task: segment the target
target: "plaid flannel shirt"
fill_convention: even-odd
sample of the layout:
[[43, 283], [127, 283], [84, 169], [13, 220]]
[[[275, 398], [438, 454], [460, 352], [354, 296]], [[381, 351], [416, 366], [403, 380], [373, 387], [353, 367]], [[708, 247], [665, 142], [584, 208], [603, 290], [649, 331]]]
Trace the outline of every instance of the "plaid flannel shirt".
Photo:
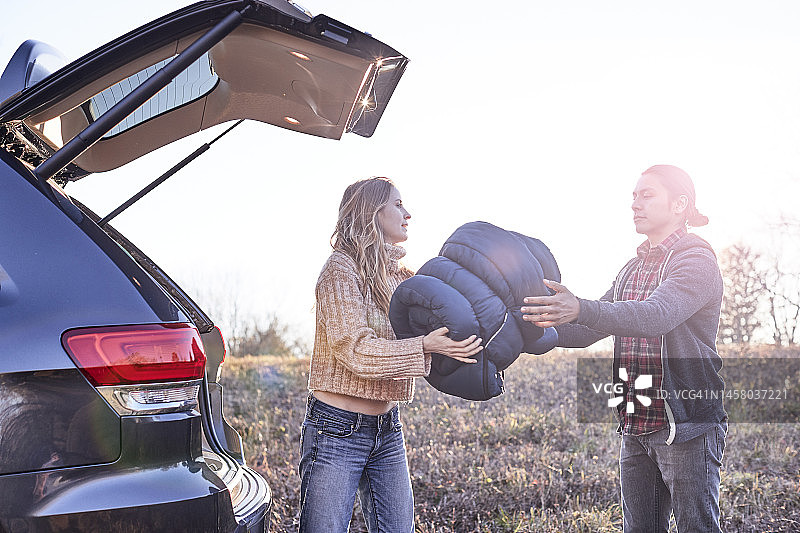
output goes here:
[[[623, 434], [640, 435], [651, 433], [669, 427], [663, 399], [658, 397], [657, 391], [661, 389], [663, 370], [661, 360], [661, 337], [646, 338], [620, 337], [620, 368], [625, 368], [627, 375], [625, 400], [619, 407], [619, 415]], [[655, 290], [659, 283], [659, 274], [667, 259], [669, 250], [681, 238], [688, 234], [685, 228], [681, 228], [652, 248], [647, 240], [637, 248], [638, 264], [625, 282], [621, 293], [623, 301], [634, 300], [643, 301]], [[652, 376], [652, 387], [636, 390], [633, 385], [637, 377], [648, 374]], [[650, 405], [646, 406], [636, 396], [650, 397]], [[628, 414], [628, 405], [633, 405], [633, 412]]]

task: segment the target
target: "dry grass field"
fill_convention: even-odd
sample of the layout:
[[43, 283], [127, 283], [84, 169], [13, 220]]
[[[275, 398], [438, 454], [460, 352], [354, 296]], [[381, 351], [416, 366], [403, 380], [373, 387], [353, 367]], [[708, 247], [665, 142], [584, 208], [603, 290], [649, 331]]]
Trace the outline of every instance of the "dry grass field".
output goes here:
[[[506, 394], [487, 402], [471, 402], [442, 394], [418, 379], [415, 401], [401, 408], [415, 498], [418, 533], [525, 532], [618, 532], [622, 530], [618, 493], [618, 438], [611, 423], [578, 423], [576, 408], [576, 351], [555, 351], [540, 357], [524, 355], [506, 372]], [[299, 504], [299, 478], [297, 472], [299, 430], [305, 407], [308, 358], [266, 356], [231, 358], [226, 361], [221, 382], [225, 389], [225, 415], [242, 436], [250, 465], [265, 475], [274, 493], [271, 532], [294, 532], [293, 520]], [[724, 532], [800, 531], [800, 433], [795, 423], [731, 423], [722, 473], [721, 501]], [[366, 531], [358, 508], [350, 531]], [[788, 395], [800, 394], [796, 379]], [[797, 352], [781, 352], [780, 357], [799, 357]], [[763, 351], [753, 357], [773, 356], [774, 351]]]

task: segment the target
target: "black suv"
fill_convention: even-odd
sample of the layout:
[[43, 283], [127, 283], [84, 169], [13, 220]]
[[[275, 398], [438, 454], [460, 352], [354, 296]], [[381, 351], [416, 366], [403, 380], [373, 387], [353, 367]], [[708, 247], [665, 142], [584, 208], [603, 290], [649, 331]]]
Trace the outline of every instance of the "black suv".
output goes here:
[[405, 57], [372, 37], [325, 16], [313, 17], [286, 0], [211, 0], [191, 5], [139, 28], [54, 71], [48, 67], [59, 54], [44, 43], [28, 41], [15, 52], [0, 81], [0, 532], [111, 531], [266, 531], [271, 498], [266, 481], [246, 467], [240, 437], [222, 416], [222, 390], [217, 381], [224, 355], [223, 338], [211, 319], [149, 258], [108, 223], [114, 213], [102, 219], [63, 191], [66, 185], [89, 174], [111, 170], [172, 141], [229, 120], [252, 119], [308, 134], [337, 139], [346, 131], [370, 137], [408, 61]]

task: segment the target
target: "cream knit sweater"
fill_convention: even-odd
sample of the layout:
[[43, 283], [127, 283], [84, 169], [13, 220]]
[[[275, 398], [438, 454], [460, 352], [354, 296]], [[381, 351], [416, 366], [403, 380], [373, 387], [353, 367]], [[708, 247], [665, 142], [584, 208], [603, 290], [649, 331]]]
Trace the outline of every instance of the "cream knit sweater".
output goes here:
[[[362, 286], [354, 260], [342, 252], [334, 251], [322, 269], [316, 287], [316, 327], [314, 347], [310, 367], [308, 389], [319, 390], [384, 401], [411, 401], [414, 391], [414, 378], [429, 375], [431, 362], [430, 354], [423, 354], [422, 336], [401, 340], [396, 339], [387, 315], [376, 306], [369, 290], [365, 299], [361, 291]], [[392, 291], [410, 275], [409, 271], [400, 268], [398, 260], [405, 255], [405, 250], [400, 246], [386, 245], [390, 260], [388, 270]]]

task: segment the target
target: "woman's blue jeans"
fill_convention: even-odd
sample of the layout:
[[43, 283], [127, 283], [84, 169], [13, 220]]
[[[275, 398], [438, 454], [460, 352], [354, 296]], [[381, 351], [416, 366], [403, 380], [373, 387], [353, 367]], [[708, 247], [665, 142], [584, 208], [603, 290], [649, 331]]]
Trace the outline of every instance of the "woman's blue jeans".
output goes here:
[[685, 442], [669, 445], [665, 443], [668, 433], [667, 429], [640, 436], [623, 435], [620, 456], [621, 490], [625, 533], [667, 533], [670, 515], [674, 513], [678, 532], [720, 532], [720, 515], [719, 500], [720, 470], [725, 444], [725, 431], [723, 427], [713, 427], [701, 435]]
[[299, 467], [301, 482], [301, 505], [299, 529], [300, 533], [343, 533], [348, 531], [356, 493], [359, 497], [366, 524], [370, 533], [411, 533], [414, 527], [413, 495], [411, 487], [403, 435], [397, 406], [384, 415], [370, 416], [344, 410], [323, 403], [310, 394], [301, 433], [301, 456]]

